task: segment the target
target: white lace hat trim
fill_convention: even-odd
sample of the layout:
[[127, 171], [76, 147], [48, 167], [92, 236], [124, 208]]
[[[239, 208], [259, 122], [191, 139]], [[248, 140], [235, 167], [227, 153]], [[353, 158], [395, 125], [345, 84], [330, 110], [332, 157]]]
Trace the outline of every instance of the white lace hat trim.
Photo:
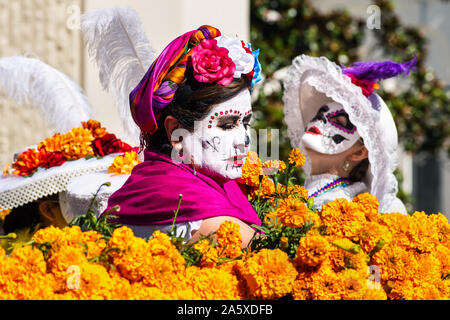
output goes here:
[[46, 169], [40, 168], [33, 176], [29, 177], [9, 176], [0, 178], [0, 210], [13, 209], [41, 198], [47, 196], [55, 194], [65, 190], [70, 179], [84, 174], [106, 170], [112, 164], [114, 159], [120, 153], [116, 153], [104, 157], [100, 159], [92, 158], [87, 160], [83, 158], [78, 160], [65, 162], [63, 165]]
[[[283, 96], [285, 119], [287, 126], [287, 133], [293, 147], [304, 149], [301, 141], [306, 125], [314, 116], [320, 106], [331, 100], [341, 104], [349, 116], [350, 121], [356, 126], [359, 134], [363, 139], [365, 145], [369, 152], [370, 167], [364, 181], [369, 187], [370, 193], [376, 196], [380, 203], [379, 212], [387, 212], [391, 203], [395, 200], [398, 189], [398, 183], [393, 173], [398, 164], [397, 151], [398, 140], [396, 127], [391, 114], [383, 100], [376, 94], [370, 95], [370, 100], [363, 95], [361, 89], [352, 83], [350, 78], [342, 73], [342, 69], [337, 65], [324, 57], [319, 58], [302, 55], [294, 59], [284, 80], [284, 96]], [[308, 156], [304, 168], [308, 175], [310, 171], [310, 160]], [[380, 111], [374, 110], [373, 105], [377, 106]]]

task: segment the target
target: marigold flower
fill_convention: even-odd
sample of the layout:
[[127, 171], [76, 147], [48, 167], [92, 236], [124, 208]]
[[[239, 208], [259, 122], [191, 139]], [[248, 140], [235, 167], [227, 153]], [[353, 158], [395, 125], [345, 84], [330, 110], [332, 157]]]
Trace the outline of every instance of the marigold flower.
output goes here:
[[345, 199], [336, 199], [336, 200], [329, 202], [323, 206], [319, 214], [321, 219], [321, 223], [326, 229], [328, 234], [340, 237], [346, 237], [350, 239], [357, 239], [357, 233], [367, 221], [363, 212], [359, 209], [359, 205], [353, 202], [349, 202]]
[[138, 159], [138, 154], [134, 151], [130, 151], [116, 157], [115, 157], [113, 162], [108, 169], [108, 173], [112, 173], [113, 177], [114, 175], [127, 174], [131, 174], [132, 169], [138, 164], [142, 161]]
[[297, 272], [286, 253], [278, 249], [271, 250], [267, 249], [263, 249], [246, 260], [239, 269], [240, 274], [243, 277], [251, 295], [256, 298], [265, 299], [277, 299], [282, 297], [291, 292], [293, 283], [297, 276]]
[[289, 154], [289, 158], [288, 159], [289, 163], [294, 165], [297, 167], [302, 167], [305, 162], [305, 157], [303, 153], [302, 154], [299, 148], [295, 148], [297, 149], [292, 149]]
[[299, 245], [297, 249], [297, 255], [295, 259], [296, 264], [301, 267], [318, 267], [321, 263], [327, 259], [331, 249], [330, 245], [325, 237], [321, 236], [307, 236], [300, 239]]
[[86, 122], [81, 122], [83, 128], [89, 130], [94, 138], [95, 139], [101, 138], [107, 134], [108, 133], [104, 127], [103, 128], [101, 124], [99, 121], [90, 119]]
[[218, 245], [217, 249], [219, 254], [229, 258], [235, 258], [242, 255], [241, 244], [242, 246], [242, 236], [240, 232], [240, 227], [237, 223], [230, 221], [223, 221], [220, 226], [216, 233], [217, 241]]
[[345, 290], [345, 281], [329, 266], [324, 264], [315, 272], [311, 273], [308, 289], [309, 289], [310, 295], [313, 300], [340, 300]]
[[364, 214], [368, 221], [378, 221], [380, 215], [378, 212], [379, 203], [378, 199], [374, 196], [368, 193], [362, 193], [353, 198], [353, 202], [359, 204], [359, 208]]
[[94, 138], [89, 130], [83, 128], [75, 127], [70, 131], [66, 133], [61, 136], [62, 142], [62, 153], [65, 158], [70, 159], [79, 159], [85, 157], [89, 155], [95, 155], [92, 146], [92, 142]]
[[216, 248], [213, 248], [207, 239], [203, 239], [194, 245], [194, 249], [198, 250], [202, 255], [200, 262], [200, 266], [203, 267], [208, 267], [210, 268], [215, 267], [218, 261], [218, 253]]
[[27, 176], [32, 174], [36, 171], [39, 166], [39, 152], [36, 150], [31, 148], [27, 150], [18, 155], [17, 161], [11, 166], [15, 169], [14, 174], [22, 176]]
[[63, 143], [61, 134], [57, 133], [56, 133], [51, 137], [47, 138], [38, 145], [38, 150], [44, 149], [45, 150], [49, 152], [62, 152], [63, 148]]
[[262, 163], [257, 154], [257, 153], [253, 151], [249, 151], [245, 162], [242, 168], [242, 172], [241, 177], [237, 179], [237, 182], [247, 185], [251, 187], [258, 187], [260, 182], [260, 178], [259, 178], [262, 173]]
[[280, 199], [279, 205], [276, 209], [276, 213], [282, 223], [288, 227], [295, 227], [299, 228], [303, 226], [306, 222], [310, 221], [314, 223], [318, 223], [318, 219], [317, 215], [312, 212], [301, 199], [290, 197], [284, 199]]

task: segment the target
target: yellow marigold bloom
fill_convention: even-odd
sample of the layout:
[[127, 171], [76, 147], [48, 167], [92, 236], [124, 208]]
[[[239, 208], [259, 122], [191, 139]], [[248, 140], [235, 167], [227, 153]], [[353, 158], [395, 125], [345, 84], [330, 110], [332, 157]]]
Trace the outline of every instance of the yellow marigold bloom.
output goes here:
[[294, 164], [295, 166], [300, 167], [305, 163], [305, 157], [303, 153], [302, 154], [299, 148], [295, 148], [297, 149], [293, 149], [290, 151], [288, 160], [290, 164]]
[[379, 202], [377, 198], [369, 193], [362, 193], [353, 198], [353, 202], [359, 204], [359, 209], [364, 213], [367, 220], [377, 222], [380, 216], [378, 212]]
[[277, 215], [282, 223], [288, 227], [295, 227], [299, 228], [303, 226], [306, 222], [310, 221], [314, 223], [318, 223], [318, 216], [311, 211], [301, 199], [296, 198], [292, 197], [289, 197], [284, 199], [280, 199], [279, 204], [276, 210]]
[[43, 149], [44, 149], [49, 152], [61, 152], [63, 149], [63, 140], [61, 134], [57, 133], [52, 136], [53, 137], [47, 138], [38, 145], [38, 150]]
[[336, 200], [329, 202], [323, 206], [319, 214], [320, 216], [322, 225], [326, 228], [327, 234], [339, 237], [345, 237], [356, 240], [358, 232], [367, 221], [363, 212], [359, 210], [359, 205], [353, 202], [349, 202], [345, 199], [336, 199]]
[[263, 249], [246, 260], [239, 269], [239, 271], [249, 289], [249, 293], [255, 298], [266, 299], [277, 299], [282, 297], [291, 292], [293, 283], [297, 276], [297, 272], [286, 253], [278, 249], [271, 250], [267, 249]]
[[234, 300], [241, 299], [241, 296], [239, 288], [239, 283], [236, 277], [232, 274], [223, 270], [215, 268], [200, 268], [193, 266], [186, 269], [186, 281], [188, 285], [196, 295], [193, 299], [210, 300]]
[[216, 233], [217, 241], [218, 245], [217, 250], [220, 256], [224, 256], [230, 258], [235, 258], [243, 254], [241, 249], [242, 243], [242, 236], [240, 232], [240, 227], [237, 223], [230, 221], [223, 221], [220, 226]]
[[112, 173], [113, 177], [114, 175], [127, 174], [131, 174], [132, 169], [138, 164], [142, 161], [138, 158], [138, 154], [134, 151], [129, 151], [131, 152], [126, 152], [122, 155], [117, 156], [115, 157], [113, 162], [108, 169], [108, 173]]
[[9, 209], [5, 209], [7, 210], [0, 210], [0, 220], [4, 220], [7, 215], [10, 214], [11, 210]]
[[268, 176], [261, 176], [261, 187], [255, 187], [251, 190], [250, 194], [253, 199], [255, 199], [259, 197], [262, 198], [266, 198], [274, 194], [275, 192], [275, 186], [273, 181], [268, 178]]
[[79, 159], [85, 157], [89, 155], [95, 155], [92, 146], [92, 142], [94, 138], [89, 130], [83, 128], [75, 127], [70, 131], [66, 133], [61, 136], [62, 142], [62, 155], [68, 159]]
[[202, 255], [200, 262], [200, 266], [203, 267], [213, 268], [217, 263], [218, 261], [218, 253], [216, 248], [213, 248], [207, 239], [203, 239], [195, 244], [194, 248], [199, 251]]
[[40, 229], [33, 235], [32, 240], [37, 243], [40, 244], [45, 243], [43, 242], [48, 242], [52, 243], [57, 242], [63, 237], [63, 230], [54, 226], [49, 226], [49, 227], [41, 229]]
[[441, 213], [437, 213], [439, 214], [432, 214], [428, 216], [429, 223], [434, 227], [437, 237], [440, 243], [447, 244], [448, 245], [446, 246], [450, 248], [450, 224], [446, 216], [445, 216]]
[[97, 139], [97, 138], [101, 138], [107, 134], [108, 133], [104, 127], [102, 127], [100, 122], [99, 121], [90, 119], [86, 122], [81, 122], [83, 128], [89, 130], [94, 138]]
[[315, 267], [319, 266], [322, 262], [326, 260], [328, 256], [331, 249], [330, 245], [325, 237], [321, 236], [307, 236], [300, 239], [299, 245], [297, 249], [297, 255], [295, 259], [296, 264], [301, 267]]

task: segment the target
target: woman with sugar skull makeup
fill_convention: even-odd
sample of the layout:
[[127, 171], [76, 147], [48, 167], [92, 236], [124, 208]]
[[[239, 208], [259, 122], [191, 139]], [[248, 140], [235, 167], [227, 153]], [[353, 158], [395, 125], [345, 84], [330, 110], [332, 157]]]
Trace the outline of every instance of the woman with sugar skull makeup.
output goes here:
[[401, 64], [390, 61], [380, 62], [358, 62], [347, 68], [342, 68], [323, 57], [318, 58], [302, 55], [295, 58], [284, 81], [285, 94], [283, 98], [284, 102], [285, 121], [288, 127], [288, 133], [292, 147], [299, 147], [305, 150], [307, 160], [304, 169], [308, 175], [305, 185], [310, 197], [314, 199], [314, 208], [319, 209], [328, 202], [342, 197], [350, 201], [358, 194], [368, 192], [376, 196], [380, 203], [379, 212], [400, 212], [406, 214], [405, 206], [396, 196], [398, 189], [398, 183], [393, 173], [397, 165], [397, 130], [391, 114], [385, 103], [373, 90], [379, 87], [377, 82], [403, 73], [407, 74], [415, 65], [417, 59]]
[[133, 118], [141, 131], [141, 146], [144, 150], [144, 161], [135, 167], [125, 184], [110, 197], [105, 212], [116, 206], [121, 207], [116, 221], [131, 227], [137, 236], [150, 237], [155, 229], [166, 231], [171, 229], [176, 209], [180, 203], [175, 223], [178, 232], [192, 241], [217, 230], [222, 221], [230, 220], [240, 224], [244, 247], [249, 242], [255, 231], [249, 225], [261, 223], [256, 213], [234, 180], [240, 176], [250, 146], [249, 123], [252, 113], [250, 89], [258, 77], [259, 64], [257, 60], [258, 51], [253, 51], [239, 39], [222, 36], [219, 30], [210, 26], [203, 26], [198, 29], [185, 33], [171, 42], [153, 63], [139, 84], [130, 94], [130, 105]]

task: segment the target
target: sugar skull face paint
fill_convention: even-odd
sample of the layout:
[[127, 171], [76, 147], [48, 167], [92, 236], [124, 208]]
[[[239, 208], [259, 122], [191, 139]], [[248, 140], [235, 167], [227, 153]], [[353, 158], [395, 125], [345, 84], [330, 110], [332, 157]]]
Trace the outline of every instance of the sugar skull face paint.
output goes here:
[[183, 157], [192, 161], [195, 167], [200, 171], [211, 176], [216, 176], [228, 179], [236, 179], [240, 177], [242, 173], [242, 168], [250, 147], [250, 141], [249, 124], [252, 114], [250, 91], [244, 89], [236, 96], [229, 100], [214, 106], [203, 120], [196, 122], [195, 127], [193, 132], [188, 134], [183, 137]]
[[350, 121], [347, 113], [346, 113], [341, 105], [335, 102], [332, 102], [320, 107], [316, 115], [307, 125], [305, 129], [305, 133], [302, 138], [303, 145], [317, 152], [325, 154], [337, 154], [345, 151], [353, 145], [360, 137], [355, 126]]

